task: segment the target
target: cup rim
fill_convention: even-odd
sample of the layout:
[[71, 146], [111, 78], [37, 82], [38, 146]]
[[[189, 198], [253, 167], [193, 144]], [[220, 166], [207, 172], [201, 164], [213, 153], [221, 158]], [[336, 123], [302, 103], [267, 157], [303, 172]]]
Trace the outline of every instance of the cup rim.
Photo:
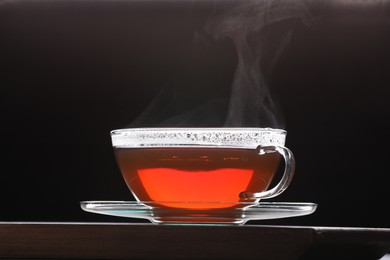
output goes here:
[[270, 145], [283, 146], [285, 142], [287, 131], [282, 129], [266, 128], [233, 127], [228, 128], [218, 127], [198, 128], [194, 127], [172, 128], [167, 128], [159, 127], [157, 128], [127, 128], [112, 130], [110, 133], [113, 147], [134, 148], [170, 147], [224, 147], [247, 148], [255, 148], [259, 146], [266, 146]]
[[160, 132], [164, 131], [165, 132], [188, 131], [196, 131], [200, 132], [215, 131], [219, 132], [222, 131], [250, 131], [273, 132], [283, 134], [287, 134], [287, 130], [275, 128], [265, 127], [266, 128], [260, 127], [143, 127], [141, 128], [120, 128], [109, 131], [111, 135], [129, 132]]

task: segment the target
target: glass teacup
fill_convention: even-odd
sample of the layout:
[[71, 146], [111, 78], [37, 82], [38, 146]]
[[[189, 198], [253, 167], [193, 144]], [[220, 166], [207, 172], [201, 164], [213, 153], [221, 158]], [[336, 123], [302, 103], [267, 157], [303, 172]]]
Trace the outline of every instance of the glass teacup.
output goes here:
[[[160, 207], [189, 209], [194, 210], [237, 208], [257, 202], [261, 199], [274, 197], [282, 193], [289, 185], [293, 177], [295, 169], [295, 160], [291, 151], [284, 146], [287, 132], [279, 129], [263, 128], [130, 128], [111, 131], [112, 142], [119, 167], [123, 177], [131, 192], [138, 201], [146, 204], [151, 203]], [[281, 164], [281, 158], [284, 158], [284, 172], [278, 183], [273, 188], [269, 188]]]

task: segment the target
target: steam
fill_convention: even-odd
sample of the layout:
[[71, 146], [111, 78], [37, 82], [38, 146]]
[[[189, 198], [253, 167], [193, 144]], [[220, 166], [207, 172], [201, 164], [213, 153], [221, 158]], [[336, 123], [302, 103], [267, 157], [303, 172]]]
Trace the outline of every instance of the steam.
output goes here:
[[[267, 83], [267, 78], [272, 72], [278, 59], [286, 48], [290, 40], [296, 19], [307, 23], [309, 17], [307, 9], [304, 1], [278, 0], [247, 0], [245, 1], [237, 2], [231, 9], [227, 10], [210, 19], [206, 27], [206, 31], [210, 33], [215, 39], [226, 37], [231, 38], [235, 44], [238, 57], [238, 63], [232, 86], [231, 98], [225, 126], [264, 126], [282, 128], [284, 127], [283, 116], [276, 102], [272, 96]], [[282, 34], [279, 32], [273, 46], [266, 45], [268, 39], [269, 41], [273, 31], [266, 31], [266, 26], [287, 21], [289, 22], [282, 30]], [[262, 61], [267, 61], [268, 58], [268, 64]]]
[[[284, 117], [274, 95], [269, 86], [269, 81], [278, 60], [289, 45], [294, 28], [300, 24], [310, 25], [310, 16], [308, 8], [309, 0], [247, 0], [243, 1], [224, 1], [216, 2], [214, 12], [209, 17], [204, 27], [200, 29], [200, 33], [195, 34], [198, 43], [202, 43], [201, 48], [208, 41], [219, 42], [229, 40], [233, 43], [237, 58], [237, 63], [230, 87], [230, 95], [227, 99], [217, 98], [210, 100], [205, 99], [192, 109], [185, 111], [185, 105], [177, 103], [178, 93], [175, 89], [165, 90], [156, 99], [132, 125], [149, 124], [157, 124], [167, 126], [209, 126], [244, 127], [263, 127], [284, 128]], [[154, 114], [154, 121], [146, 120]], [[171, 111], [183, 111], [172, 115]]]

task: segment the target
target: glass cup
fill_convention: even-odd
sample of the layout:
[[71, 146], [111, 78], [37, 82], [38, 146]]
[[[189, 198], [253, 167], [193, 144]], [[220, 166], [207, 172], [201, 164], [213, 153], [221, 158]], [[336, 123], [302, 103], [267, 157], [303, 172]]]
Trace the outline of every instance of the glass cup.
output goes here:
[[[295, 160], [291, 151], [284, 146], [287, 132], [279, 129], [263, 128], [130, 128], [111, 131], [112, 143], [118, 165], [125, 182], [136, 199], [141, 203], [157, 205], [161, 207], [197, 210], [235, 208], [257, 202], [261, 199], [272, 198], [282, 193], [290, 185], [295, 169]], [[284, 162], [284, 173], [276, 185], [270, 189], [271, 183], [274, 179], [283, 158]]]

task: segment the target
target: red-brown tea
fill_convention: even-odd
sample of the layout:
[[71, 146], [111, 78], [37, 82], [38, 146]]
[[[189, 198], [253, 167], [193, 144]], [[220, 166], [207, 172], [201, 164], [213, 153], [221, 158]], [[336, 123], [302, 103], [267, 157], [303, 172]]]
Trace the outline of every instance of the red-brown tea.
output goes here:
[[256, 192], [265, 191], [272, 180], [279, 165], [280, 157], [279, 153], [271, 153], [259, 155], [255, 149], [225, 148], [122, 148], [115, 147], [115, 153], [119, 167], [126, 182], [133, 193], [141, 201], [156, 201], [160, 206], [194, 209], [212, 209], [232, 207], [236, 205], [228, 202], [248, 202], [239, 197], [240, 193], [244, 191]]

